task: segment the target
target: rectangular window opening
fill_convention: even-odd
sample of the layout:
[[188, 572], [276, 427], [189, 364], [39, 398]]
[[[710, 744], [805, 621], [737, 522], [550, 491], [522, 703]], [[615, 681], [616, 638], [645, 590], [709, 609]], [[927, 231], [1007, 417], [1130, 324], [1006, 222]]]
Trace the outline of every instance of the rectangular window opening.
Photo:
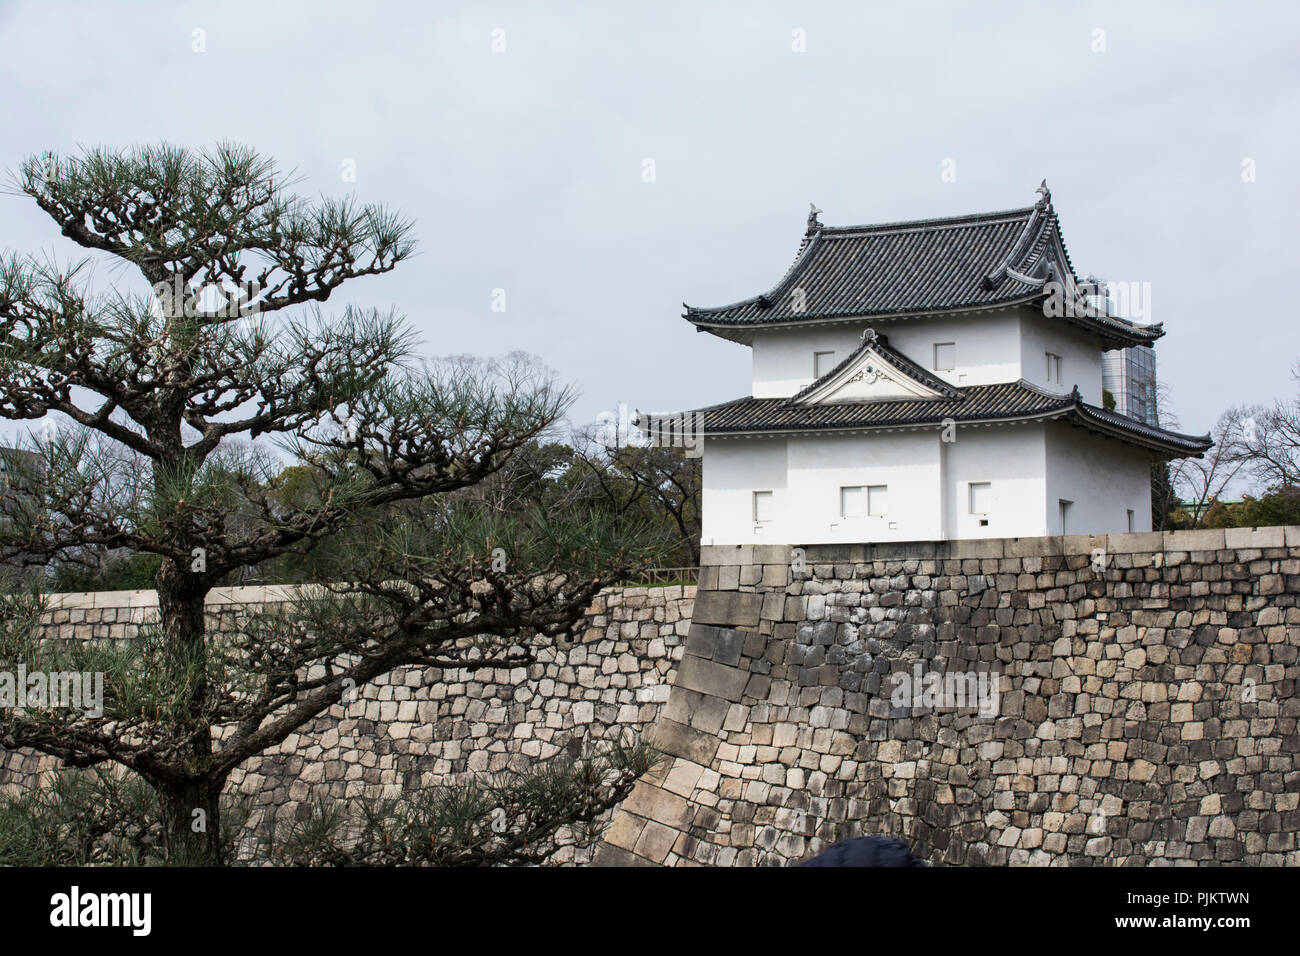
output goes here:
[[991, 482], [970, 482], [969, 487], [969, 513], [973, 515], [981, 515], [985, 516], [991, 513]]
[[772, 520], [773, 502], [773, 492], [769, 490], [754, 491], [752, 501], [753, 519], [756, 524]]
[[835, 351], [816, 351], [813, 353], [814, 359], [814, 378], [820, 378], [833, 369], [835, 365]]
[[933, 369], [937, 371], [953, 371], [955, 367], [955, 343], [935, 343]]
[[1060, 528], [1060, 534], [1065, 535], [1069, 533], [1069, 515], [1073, 502], [1065, 499], [1058, 499]]
[[840, 488], [840, 516], [846, 518], [863, 516], [865, 513], [864, 486], [845, 486]]

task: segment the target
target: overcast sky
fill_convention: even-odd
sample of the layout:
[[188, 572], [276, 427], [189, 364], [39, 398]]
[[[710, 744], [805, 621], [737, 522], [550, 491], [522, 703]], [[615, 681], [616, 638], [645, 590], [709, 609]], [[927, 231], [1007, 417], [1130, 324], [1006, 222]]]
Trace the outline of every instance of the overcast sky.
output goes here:
[[[580, 425], [620, 405], [661, 410], [699, 406], [749, 394], [749, 349], [698, 333], [681, 316], [681, 303], [720, 305], [769, 290], [792, 262], [812, 200], [829, 226], [911, 219], [1028, 206], [1046, 176], [1078, 271], [1151, 285], [1150, 317], [1168, 330], [1156, 350], [1183, 431], [1207, 432], [1224, 406], [1292, 394], [1291, 366], [1300, 355], [1291, 287], [1296, 265], [1300, 6], [1288, 3], [669, 3], [126, 2], [98, 3], [0, 1], [2, 167], [13, 170], [27, 153], [101, 144], [247, 142], [304, 176], [303, 192], [348, 193], [396, 207], [415, 219], [421, 254], [388, 275], [345, 284], [328, 305], [397, 305], [421, 332], [424, 354], [533, 352], [583, 393], [571, 416]], [[0, 195], [0, 247], [76, 253], [29, 200]], [[505, 289], [506, 312], [492, 312], [493, 289]]]

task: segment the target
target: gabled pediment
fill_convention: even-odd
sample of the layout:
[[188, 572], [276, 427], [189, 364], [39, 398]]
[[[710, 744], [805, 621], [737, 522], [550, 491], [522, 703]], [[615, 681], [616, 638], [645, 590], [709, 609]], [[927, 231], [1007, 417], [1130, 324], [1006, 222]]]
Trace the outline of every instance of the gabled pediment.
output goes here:
[[949, 399], [960, 395], [959, 391], [926, 371], [889, 346], [885, 337], [867, 328], [860, 347], [829, 372], [790, 399], [790, 403], [803, 405], [908, 400]]

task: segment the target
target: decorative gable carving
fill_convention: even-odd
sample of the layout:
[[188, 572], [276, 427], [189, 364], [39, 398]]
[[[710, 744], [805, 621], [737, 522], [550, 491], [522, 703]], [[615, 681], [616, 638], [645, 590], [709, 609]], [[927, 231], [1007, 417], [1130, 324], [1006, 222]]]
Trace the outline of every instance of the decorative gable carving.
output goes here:
[[863, 334], [862, 345], [845, 361], [791, 399], [796, 404], [854, 403], [891, 400], [938, 399], [951, 397], [928, 383], [920, 380], [899, 367], [899, 361], [892, 358], [886, 342], [869, 327]]

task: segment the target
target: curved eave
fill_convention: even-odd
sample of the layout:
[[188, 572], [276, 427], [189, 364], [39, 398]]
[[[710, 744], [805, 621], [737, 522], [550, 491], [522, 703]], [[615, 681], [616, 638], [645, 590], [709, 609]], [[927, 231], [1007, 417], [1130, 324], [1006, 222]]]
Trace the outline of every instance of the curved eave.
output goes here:
[[805, 239], [797, 256], [780, 281], [768, 292], [725, 305], [707, 308], [693, 307], [683, 301], [683, 317], [694, 323], [693, 315], [717, 314], [742, 309], [750, 306], [777, 301], [793, 284], [812, 258], [814, 252], [821, 242], [824, 229], [820, 229]]
[[[1200, 457], [1213, 444], [1210, 436], [1190, 436], [1149, 426], [1066, 397], [1058, 406], [1033, 413], [1012, 413], [1004, 416], [988, 415], [973, 419], [954, 419], [953, 423], [959, 428], [967, 427], [1022, 424], [1054, 420], [1063, 420], [1098, 434], [1144, 448], [1160, 458]], [[769, 437], [815, 433], [824, 434], [847, 434], [898, 431], [932, 430], [944, 427], [944, 421], [922, 421], [881, 423], [848, 423], [841, 425], [787, 425], [717, 431], [706, 428], [704, 438], [751, 437]]]
[[1098, 407], [1079, 402], [1073, 409], [1080, 424], [1090, 430], [1136, 444], [1169, 458], [1200, 457], [1213, 445], [1212, 435], [1196, 436], [1169, 431], [1145, 424]]
[[849, 311], [837, 313], [809, 313], [797, 319], [786, 319], [773, 321], [757, 320], [709, 321], [689, 313], [682, 315], [700, 331], [708, 332], [724, 339], [750, 345], [753, 332], [787, 328], [802, 328], [817, 324], [834, 325], [877, 319], [899, 320], [968, 313], [972, 314], [995, 311], [1010, 307], [1029, 304], [1043, 296], [1036, 290], [1031, 294], [996, 302], [918, 310], [896, 311]]
[[[754, 332], [780, 329], [801, 328], [818, 325], [838, 325], [873, 320], [901, 321], [909, 319], [985, 313], [1016, 307], [1030, 307], [1042, 302], [1046, 295], [1037, 289], [1030, 294], [994, 303], [936, 309], [900, 311], [825, 313], [811, 313], [798, 319], [770, 321], [757, 320], [711, 321], [689, 314], [683, 316], [695, 326], [697, 331], [706, 332], [740, 344], [751, 345]], [[1161, 323], [1146, 327], [1132, 325], [1117, 317], [1061, 316], [1045, 316], [1050, 319], [1062, 321], [1099, 336], [1110, 349], [1151, 344], [1166, 334]]]
[[[946, 427], [943, 421], [920, 421], [873, 424], [819, 425], [793, 425], [749, 430], [735, 429], [728, 431], [705, 430], [705, 438], [761, 437], [815, 433], [826, 434], [846, 434], [903, 431], [932, 430]], [[989, 416], [970, 420], [954, 420], [957, 428], [1003, 425], [1025, 424], [1058, 418], [1069, 414], [1070, 408], [1066, 407], [1028, 415], [1021, 414], [1004, 417]]]

